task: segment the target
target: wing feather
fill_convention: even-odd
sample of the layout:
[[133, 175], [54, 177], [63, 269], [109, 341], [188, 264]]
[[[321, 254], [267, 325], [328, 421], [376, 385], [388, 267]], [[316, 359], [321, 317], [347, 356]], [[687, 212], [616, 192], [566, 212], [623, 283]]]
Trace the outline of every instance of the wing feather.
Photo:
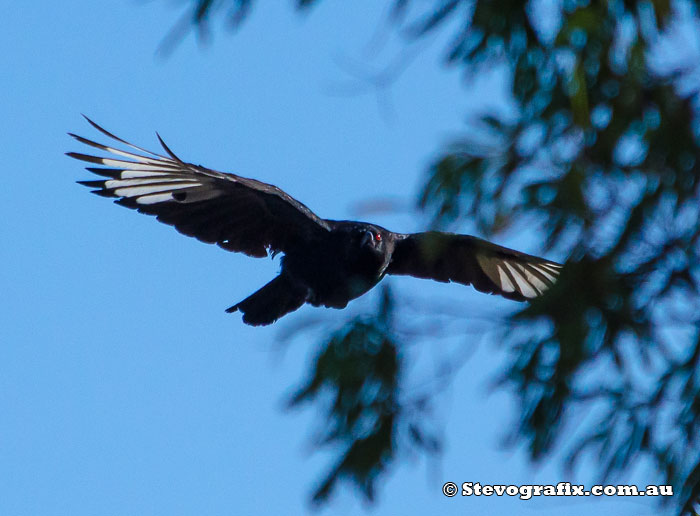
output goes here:
[[162, 155], [134, 145], [114, 135], [86, 117], [87, 121], [102, 134], [131, 150], [127, 151], [70, 133], [78, 142], [112, 155], [102, 156], [72, 152], [66, 155], [100, 167], [85, 167], [90, 172], [108, 179], [78, 182], [91, 188], [98, 195], [115, 198], [115, 203], [155, 216], [160, 221], [173, 226], [180, 232], [208, 243], [214, 243], [227, 250], [241, 252], [258, 257], [266, 256], [268, 251], [284, 252], [330, 230], [328, 223], [313, 213], [310, 209], [275, 186], [233, 174], [219, 172], [182, 161], [157, 134], [158, 139], [166, 154]]
[[562, 266], [558, 263], [500, 246], [472, 236], [438, 232], [397, 235], [392, 259], [387, 269], [387, 273], [392, 274], [407, 275], [444, 282], [451, 281], [473, 286], [479, 291], [498, 295], [520, 301], [534, 298], [542, 294], [553, 285], [558, 276]]

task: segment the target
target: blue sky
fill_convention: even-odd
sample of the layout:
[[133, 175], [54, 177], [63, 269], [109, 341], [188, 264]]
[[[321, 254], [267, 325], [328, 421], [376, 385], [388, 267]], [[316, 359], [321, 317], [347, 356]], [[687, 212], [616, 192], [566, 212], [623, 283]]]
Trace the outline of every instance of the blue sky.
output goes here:
[[[380, 196], [411, 204], [428, 164], [442, 145], [461, 132], [468, 112], [504, 103], [505, 84], [498, 72], [466, 85], [457, 72], [441, 65], [444, 37], [425, 47], [381, 100], [339, 64], [352, 60], [371, 70], [391, 61], [403, 47], [393, 38], [374, 38], [383, 13], [376, 2], [323, 2], [307, 16], [298, 16], [288, 2], [260, 2], [235, 36], [217, 30], [212, 44], [202, 48], [190, 36], [165, 60], [154, 51], [179, 15], [168, 2], [78, 1], [15, 4], [3, 14], [0, 94], [5, 186], [0, 192], [0, 280], [3, 288], [0, 337], [0, 515], [75, 515], [301, 514], [309, 512], [308, 495], [333, 455], [310, 452], [315, 407], [287, 413], [283, 402], [306, 372], [316, 339], [313, 334], [280, 347], [280, 333], [296, 320], [320, 311], [332, 323], [342, 324], [348, 314], [306, 307], [269, 328], [251, 328], [223, 310], [265, 284], [278, 270], [275, 262], [231, 254], [187, 238], [145, 216], [117, 207], [74, 183], [90, 176], [63, 152], [84, 150], [64, 133], [98, 136], [79, 115], [84, 113], [117, 134], [146, 148], [156, 148], [155, 129], [183, 159], [277, 184], [325, 218], [356, 218], [356, 203]], [[477, 341], [472, 334], [423, 344], [416, 369], [429, 373], [431, 359], [451, 353], [472, 355], [438, 402], [436, 419], [444, 427], [445, 451], [440, 459], [402, 458], [380, 482], [378, 504], [368, 509], [346, 485], [320, 514], [502, 513], [587, 514], [594, 510], [625, 514], [657, 514], [655, 500], [583, 499], [444, 498], [440, 488], [445, 481], [513, 484], [600, 481], [587, 461], [576, 477], [562, 475], [557, 461], [532, 468], [522, 450], [499, 447], [514, 420], [515, 404], [506, 393], [489, 394], [488, 383], [506, 356], [491, 341]], [[450, 297], [468, 313], [499, 313], [517, 308], [512, 303], [474, 293], [469, 288], [402, 278], [392, 283], [399, 293], [424, 299]], [[404, 213], [379, 213], [368, 218], [397, 231], [420, 230], [420, 219]], [[647, 468], [638, 468], [628, 480], [644, 485], [661, 481]], [[351, 303], [352, 311], [370, 310], [375, 299], [371, 296]], [[537, 253], [526, 238], [499, 242]]]

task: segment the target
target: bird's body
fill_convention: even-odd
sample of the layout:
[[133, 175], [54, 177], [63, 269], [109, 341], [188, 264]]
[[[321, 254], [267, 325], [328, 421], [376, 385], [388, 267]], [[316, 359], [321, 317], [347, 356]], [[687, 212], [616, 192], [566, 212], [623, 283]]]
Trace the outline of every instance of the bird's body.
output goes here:
[[320, 240], [289, 251], [281, 260], [282, 273], [286, 273], [302, 282], [309, 287], [310, 291], [308, 302], [316, 306], [344, 308], [349, 301], [365, 293], [380, 281], [391, 257], [385, 250], [384, 239], [378, 241], [376, 236], [387, 231], [376, 226], [343, 221], [330, 221], [331, 230]]
[[[342, 221], [329, 221], [331, 229], [319, 239], [311, 242], [300, 242], [289, 249], [281, 259], [281, 268], [279, 276], [245, 300], [228, 309], [229, 313], [240, 309], [244, 314], [244, 321], [256, 324], [272, 322], [291, 308], [295, 309], [305, 303], [341, 309], [347, 306], [348, 302], [364, 294], [376, 285], [383, 277], [390, 258], [382, 239], [377, 240], [377, 236], [387, 231], [377, 226], [361, 223]], [[262, 298], [265, 302], [257, 302]]]
[[237, 251], [256, 257], [283, 252], [279, 276], [227, 311], [242, 311], [244, 323], [255, 325], [269, 324], [306, 303], [316, 306], [343, 308], [352, 300], [369, 291], [387, 274], [409, 275], [446, 282], [453, 281], [473, 286], [478, 290], [517, 300], [533, 299], [552, 285], [560, 270], [560, 264], [499, 246], [471, 236], [437, 232], [399, 234], [370, 223], [321, 219], [305, 206], [275, 186], [232, 174], [218, 172], [182, 161], [161, 142], [168, 156], [152, 153], [121, 140], [90, 121], [93, 126], [109, 137], [138, 152], [109, 147], [72, 134], [78, 141], [126, 159], [116, 159], [73, 153], [68, 156], [109, 168], [88, 167], [89, 171], [109, 179], [83, 182], [101, 196], [117, 197], [117, 203], [157, 217], [160, 221], [174, 226], [182, 233], [231, 251]]

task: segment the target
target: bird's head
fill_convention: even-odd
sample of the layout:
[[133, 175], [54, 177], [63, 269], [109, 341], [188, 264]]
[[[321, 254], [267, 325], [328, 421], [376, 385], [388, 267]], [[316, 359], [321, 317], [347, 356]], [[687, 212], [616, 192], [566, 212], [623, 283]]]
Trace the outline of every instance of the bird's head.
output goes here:
[[334, 232], [339, 244], [346, 254], [346, 258], [351, 262], [364, 263], [366, 267], [381, 267], [387, 263], [393, 247], [392, 233], [384, 228], [368, 223], [352, 221], [339, 221]]
[[380, 254], [384, 254], [385, 244], [385, 237], [380, 229], [370, 225], [357, 227], [355, 231], [356, 238], [360, 248], [372, 251], [373, 253]]

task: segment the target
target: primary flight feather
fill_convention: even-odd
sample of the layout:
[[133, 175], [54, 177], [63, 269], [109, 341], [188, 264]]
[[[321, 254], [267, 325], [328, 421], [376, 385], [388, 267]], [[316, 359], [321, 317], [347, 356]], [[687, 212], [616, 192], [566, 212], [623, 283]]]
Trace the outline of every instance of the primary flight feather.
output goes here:
[[107, 157], [71, 152], [67, 156], [100, 166], [86, 169], [106, 179], [80, 182], [102, 196], [116, 198], [116, 203], [156, 217], [160, 221], [173, 226], [180, 232], [231, 251], [241, 252], [256, 258], [283, 252], [279, 276], [248, 297], [230, 308], [226, 312], [242, 311], [244, 322], [251, 325], [267, 325], [306, 304], [344, 309], [348, 302], [370, 290], [387, 274], [408, 275], [445, 282], [452, 281], [472, 286], [480, 291], [522, 301], [538, 296], [553, 284], [562, 268], [560, 264], [503, 247], [472, 236], [438, 232], [399, 234], [370, 223], [322, 219], [301, 203], [273, 185], [229, 173], [223, 173], [182, 161], [159, 139], [165, 154], [151, 152], [126, 142], [87, 119], [95, 129], [130, 150], [109, 146], [69, 133], [79, 142], [114, 156]]

